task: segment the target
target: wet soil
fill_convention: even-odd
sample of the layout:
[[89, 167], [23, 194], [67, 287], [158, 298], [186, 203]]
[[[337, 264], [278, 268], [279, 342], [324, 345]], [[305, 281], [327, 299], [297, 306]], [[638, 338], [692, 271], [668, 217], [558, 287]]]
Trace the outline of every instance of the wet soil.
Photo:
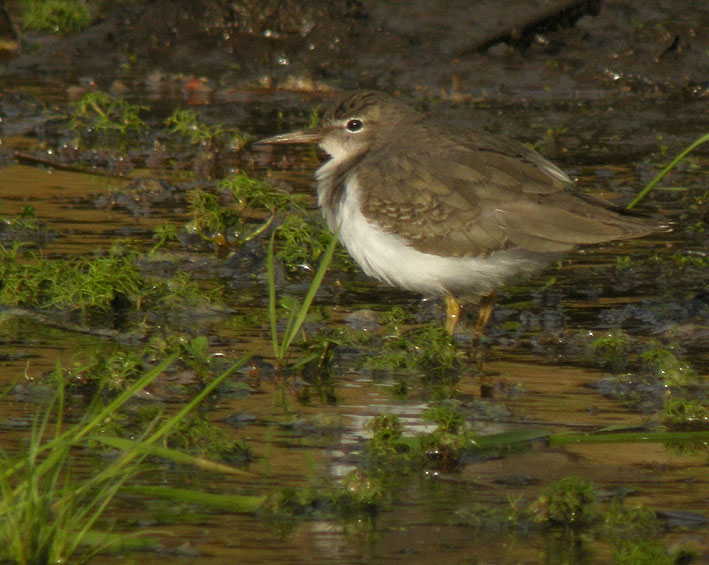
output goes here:
[[[0, 400], [0, 445], [11, 452], [24, 446], [34, 415], [50, 397], [49, 376], [59, 360], [67, 369], [120, 349], [140, 351], [155, 336], [208, 336], [210, 354], [225, 361], [249, 352], [259, 356], [203, 408], [204, 417], [247, 444], [253, 456], [248, 480], [166, 465], [145, 481], [217, 492], [262, 495], [286, 486], [333, 485], [359, 465], [373, 416], [397, 413], [408, 435], [432, 430], [423, 412], [442, 401], [455, 403], [474, 432], [485, 435], [532, 428], [554, 433], [610, 428], [658, 431], [666, 399], [681, 393], [705, 403], [709, 356], [707, 153], [701, 146], [642, 206], [674, 223], [673, 232], [579, 252], [532, 280], [503, 289], [482, 345], [474, 349], [468, 336], [476, 308], [468, 306], [457, 339], [467, 360], [450, 371], [422, 368], [381, 369], [367, 361], [383, 352], [392, 329], [384, 319], [395, 304], [406, 313], [400, 332], [442, 321], [443, 305], [379, 285], [355, 269], [331, 268], [315, 301], [319, 318], [308, 322], [306, 334], [338, 338], [327, 372], [277, 378], [269, 339], [265, 253], [270, 230], [243, 247], [224, 252], [216, 244], [185, 235], [150, 257], [154, 229], [168, 220], [181, 228], [193, 219], [186, 196], [196, 188], [216, 192], [216, 182], [237, 169], [307, 198], [305, 218], [317, 221], [311, 175], [321, 158], [311, 149], [174, 145], [162, 121], [176, 107], [193, 107], [205, 123], [237, 126], [257, 137], [306, 125], [313, 106], [327, 107], [342, 88], [375, 87], [394, 92], [444, 119], [459, 120], [528, 142], [567, 171], [584, 189], [625, 204], [679, 151], [709, 130], [707, 64], [709, 8], [694, 2], [576, 2], [575, 14], [552, 12], [547, 2], [478, 2], [342, 2], [152, 2], [103, 7], [85, 31], [65, 36], [22, 31], [20, 51], [5, 55], [0, 72], [0, 215], [9, 220], [31, 205], [41, 229], [23, 231], [10, 221], [3, 222], [0, 241], [5, 247], [20, 239], [47, 258], [90, 256], [127, 237], [139, 243], [143, 273], [164, 278], [188, 272], [203, 290], [224, 289], [211, 304], [115, 313], [87, 319], [62, 311], [0, 306], [0, 388], [12, 392]], [[706, 443], [688, 450], [660, 442], [550, 446], [539, 440], [520, 451], [466, 456], [450, 469], [433, 462], [390, 482], [390, 502], [371, 515], [343, 518], [325, 514], [273, 522], [260, 515], [216, 512], [129, 495], [120, 496], [110, 513], [118, 531], [158, 530], [162, 549], [148, 555], [170, 563], [433, 562], [607, 562], [614, 558], [608, 546], [566, 528], [517, 528], [495, 523], [480, 526], [480, 513], [531, 502], [552, 482], [572, 474], [593, 482], [602, 501], [622, 494], [629, 504], [644, 504], [663, 518], [662, 546], [691, 548], [698, 564], [709, 555], [706, 541], [709, 488]], [[96, 86], [152, 107], [145, 117], [149, 129], [127, 141], [69, 129], [70, 102]], [[200, 387], [195, 372], [182, 367], [134, 402], [169, 409]], [[670, 386], [639, 358], [650, 347], [665, 347], [696, 374], [691, 387]], [[312, 271], [278, 272], [277, 292], [304, 296]], [[596, 339], [620, 332], [627, 337], [622, 349], [593, 347]], [[99, 456], [87, 454], [76, 473], [100, 468]], [[368, 341], [345, 343], [344, 334], [365, 327]], [[105, 555], [94, 562], [115, 563], [125, 555]], [[82, 411], [81, 393], [70, 409]]]

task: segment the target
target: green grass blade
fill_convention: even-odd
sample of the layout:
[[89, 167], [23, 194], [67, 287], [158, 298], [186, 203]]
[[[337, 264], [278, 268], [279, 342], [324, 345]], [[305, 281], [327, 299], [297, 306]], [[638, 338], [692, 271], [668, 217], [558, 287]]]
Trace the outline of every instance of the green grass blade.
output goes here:
[[149, 455], [158, 457], [172, 461], [176, 463], [192, 465], [206, 470], [235, 475], [248, 476], [254, 476], [250, 473], [228, 465], [203, 458], [190, 455], [178, 450], [158, 446], [146, 445], [141, 442], [115, 437], [107, 437], [95, 435], [92, 439], [109, 446], [128, 452], [135, 451], [145, 455]]
[[174, 427], [206, 397], [224, 380], [234, 372], [244, 365], [252, 356], [252, 354], [248, 354], [243, 356], [229, 368], [211, 382], [191, 401], [181, 410], [173, 416], [145, 441], [148, 446], [168, 434]]
[[709, 141], [709, 132], [692, 143], [681, 153], [666, 167], [649, 183], [645, 186], [643, 190], [627, 205], [627, 209], [631, 209], [640, 202], [659, 181], [668, 173], [694, 149], [698, 146], [708, 141]]
[[604, 428], [591, 433], [585, 433], [571, 432], [554, 434], [544, 430], [524, 429], [484, 436], [476, 436], [473, 443], [474, 448], [485, 450], [517, 445], [536, 440], [546, 440], [550, 446], [557, 446], [573, 444], [626, 443], [649, 442], [655, 443], [668, 441], [683, 442], [709, 441], [709, 431], [653, 432], [643, 430], [615, 432], [608, 431]]
[[110, 550], [111, 551], [159, 551], [162, 547], [160, 541], [157, 537], [147, 537], [151, 535], [170, 536], [175, 536], [174, 532], [164, 530], [150, 529], [151, 530], [142, 529], [130, 532], [120, 532], [104, 531], [95, 529], [86, 533], [81, 545], [96, 547], [96, 549], [90, 552], [87, 556], [89, 558], [102, 551]]
[[257, 511], [263, 503], [266, 497], [262, 496], [232, 495], [210, 493], [189, 489], [185, 489], [157, 486], [130, 486], [124, 488], [124, 492], [139, 494], [143, 496], [148, 496], [177, 501], [183, 503], [198, 504], [216, 509], [239, 513], [249, 513]]
[[[93, 500], [89, 504], [87, 511], [92, 511], [92, 515], [82, 520], [83, 527], [77, 531], [71, 543], [66, 547], [66, 555], [72, 555], [76, 552], [79, 545], [82, 544], [86, 536], [103, 514], [106, 509], [122, 486], [128, 476], [125, 473], [119, 480], [112, 484], [107, 486], [101, 487]], [[80, 513], [76, 517], [82, 517]]]
[[549, 431], [530, 429], [522, 429], [490, 435], [476, 436], [474, 440], [475, 447], [485, 450], [505, 447], [547, 438], [551, 435]]
[[[168, 434], [173, 428], [226, 378], [243, 365], [251, 357], [251, 353], [242, 357], [234, 364], [206, 386], [194, 399], [164, 423], [151, 435], [140, 442], [145, 446], [149, 446]], [[138, 448], [124, 453], [123, 457], [78, 488], [75, 494], [80, 494], [92, 487], [92, 485], [101, 483], [120, 473], [122, 468], [126, 466], [137, 457], [144, 457], [144, 455]]]
[[671, 432], [649, 432], [642, 431], [638, 432], [611, 433], [597, 434], [554, 434], [548, 437], [549, 445], [556, 446], [572, 444], [625, 443], [650, 442], [655, 443], [670, 441], [676, 442], [681, 441], [689, 442], [700, 441], [709, 441], [709, 431]]
[[338, 241], [337, 234], [334, 234], [330, 243], [323, 254], [317, 271], [314, 277], [308, 292], [302, 304], [291, 332], [284, 337], [284, 352], [286, 351], [299, 331], [307, 315], [311, 305], [324, 277], [333, 255]]
[[288, 339], [294, 332], [297, 333], [296, 327], [297, 315], [302, 307], [300, 304], [297, 313], [295, 309], [289, 311], [288, 319], [283, 334], [283, 341], [280, 346], [278, 354], [278, 360], [282, 362], [286, 355], [289, 343]]
[[266, 264], [267, 268], [267, 275], [269, 298], [269, 303], [268, 308], [272, 343], [274, 356], [280, 360], [279, 354], [280, 350], [278, 341], [277, 326], [276, 297], [275, 284], [274, 261], [274, 248], [275, 230], [271, 237], [268, 248]]
[[96, 427], [104, 422], [106, 418], [113, 414], [138, 391], [144, 388], [158, 377], [178, 356], [178, 351], [167, 357], [164, 361], [154, 367], [147, 372], [133, 384], [127, 388], [114, 400], [85, 424], [77, 429], [73, 428], [64, 433], [59, 439], [63, 439], [70, 438], [73, 444], [85, 436]]

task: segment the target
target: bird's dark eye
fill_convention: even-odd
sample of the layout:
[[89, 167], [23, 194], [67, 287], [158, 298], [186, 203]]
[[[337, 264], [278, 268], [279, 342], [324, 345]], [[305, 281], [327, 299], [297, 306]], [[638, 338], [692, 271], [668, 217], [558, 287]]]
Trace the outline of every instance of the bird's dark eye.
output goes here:
[[347, 122], [346, 127], [346, 129], [351, 132], [356, 132], [362, 129], [363, 125], [362, 121], [358, 119], [351, 119]]

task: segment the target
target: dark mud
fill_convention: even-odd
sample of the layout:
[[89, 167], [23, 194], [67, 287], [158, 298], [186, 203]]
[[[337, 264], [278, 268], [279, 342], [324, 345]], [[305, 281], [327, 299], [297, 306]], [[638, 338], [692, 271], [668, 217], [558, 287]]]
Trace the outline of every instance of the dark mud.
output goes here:
[[405, 2], [389, 3], [347, 0], [296, 2], [177, 2], [164, 0], [145, 4], [137, 3], [99, 9], [93, 23], [79, 34], [53, 38], [25, 33], [20, 54], [6, 63], [6, 76], [69, 80], [88, 76], [106, 87], [122, 75], [134, 78], [157, 72], [201, 75], [221, 86], [244, 88], [330, 89], [334, 84], [346, 88], [369, 87], [434, 96], [492, 97], [498, 100], [517, 96], [557, 100], [614, 91], [640, 90], [655, 94], [670, 91], [694, 93], [706, 89], [707, 7], [690, 1], [615, 2], [611, 1], [507, 2]]

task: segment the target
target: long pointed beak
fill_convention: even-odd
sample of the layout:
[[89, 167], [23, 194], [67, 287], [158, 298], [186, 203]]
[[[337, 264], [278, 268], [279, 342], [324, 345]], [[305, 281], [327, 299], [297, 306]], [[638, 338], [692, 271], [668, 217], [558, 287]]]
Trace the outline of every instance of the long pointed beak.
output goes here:
[[255, 143], [259, 145], [266, 144], [289, 144], [312, 143], [317, 143], [323, 138], [324, 132], [323, 127], [317, 127], [308, 129], [291, 132], [270, 137], [260, 140]]

